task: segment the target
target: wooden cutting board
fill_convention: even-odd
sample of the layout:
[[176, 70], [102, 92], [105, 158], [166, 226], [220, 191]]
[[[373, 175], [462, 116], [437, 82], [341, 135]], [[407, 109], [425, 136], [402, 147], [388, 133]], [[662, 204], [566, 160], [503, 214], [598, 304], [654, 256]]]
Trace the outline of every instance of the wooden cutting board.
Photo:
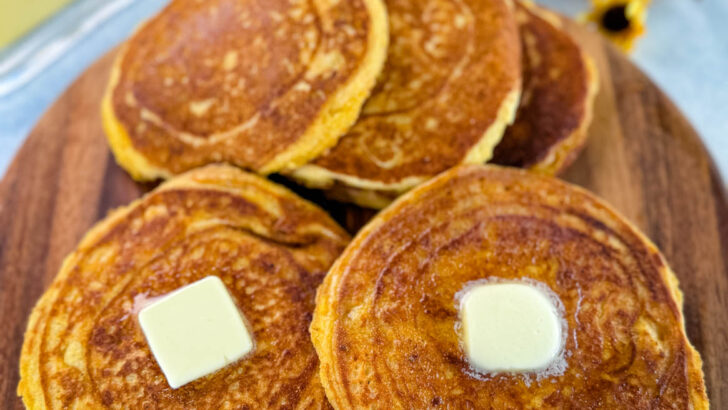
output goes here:
[[[601, 82], [587, 148], [563, 178], [589, 189], [606, 199], [638, 226], [656, 243], [678, 275], [685, 295], [685, 313], [688, 336], [702, 354], [709, 395], [715, 408], [728, 408], [728, 229], [728, 208], [725, 187], [694, 130], [665, 95], [622, 55], [595, 34], [571, 25], [571, 31], [595, 60], [600, 72]], [[96, 63], [71, 86], [41, 119], [17, 155], [0, 185], [0, 365], [0, 402], [11, 408], [23, 408], [15, 392], [18, 379], [18, 359], [27, 317], [35, 302], [56, 274], [63, 257], [73, 249], [86, 230], [113, 208], [130, 202], [152, 187], [134, 183], [115, 163], [105, 141], [100, 121], [99, 104], [113, 58], [113, 52]], [[328, 202], [324, 204], [341, 223], [353, 232], [373, 213]], [[303, 195], [321, 202], [320, 194], [301, 190]]]

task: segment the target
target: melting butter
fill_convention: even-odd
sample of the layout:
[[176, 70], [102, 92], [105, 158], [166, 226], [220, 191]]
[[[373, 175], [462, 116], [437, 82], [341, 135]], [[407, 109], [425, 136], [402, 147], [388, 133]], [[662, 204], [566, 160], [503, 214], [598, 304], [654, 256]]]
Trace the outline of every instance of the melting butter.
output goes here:
[[253, 339], [247, 328], [243, 317], [236, 306], [222, 281], [217, 276], [209, 276], [201, 280], [179, 289], [154, 301], [142, 308], [138, 315], [139, 322], [151, 350], [170, 386], [175, 389], [214, 372], [240, 359], [249, 353], [254, 347]]
[[461, 336], [466, 355], [475, 369], [488, 373], [509, 372], [536, 372], [546, 369], [558, 358], [563, 347], [564, 333], [561, 316], [553, 298], [543, 290], [531, 283], [484, 282], [465, 289], [460, 299]]

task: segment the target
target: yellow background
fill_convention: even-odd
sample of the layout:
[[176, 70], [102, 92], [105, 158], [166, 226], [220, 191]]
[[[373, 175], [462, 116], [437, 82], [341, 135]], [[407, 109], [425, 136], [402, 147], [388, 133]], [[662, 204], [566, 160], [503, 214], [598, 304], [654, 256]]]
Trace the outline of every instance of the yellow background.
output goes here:
[[21, 37], [45, 19], [60, 9], [65, 5], [71, 2], [71, 0], [0, 0], [0, 49]]

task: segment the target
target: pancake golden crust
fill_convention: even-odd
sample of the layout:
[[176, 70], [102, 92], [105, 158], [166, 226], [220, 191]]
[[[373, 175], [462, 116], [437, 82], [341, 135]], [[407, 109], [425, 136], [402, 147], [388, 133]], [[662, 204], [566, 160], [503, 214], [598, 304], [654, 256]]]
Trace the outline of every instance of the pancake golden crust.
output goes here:
[[136, 179], [164, 178], [212, 162], [228, 162], [263, 174], [299, 166], [333, 145], [355, 120], [383, 65], [388, 41], [386, 12], [381, 0], [249, 0], [174, 0], [167, 8], [150, 20], [124, 45], [116, 61], [102, 106], [104, 127], [118, 162]]
[[398, 194], [459, 163], [479, 163], [488, 160], [506, 125], [512, 121], [520, 91], [520, 52], [517, 29], [510, 0], [388, 0], [391, 42], [383, 72], [357, 123], [335, 146], [317, 159], [293, 172], [292, 176], [310, 187], [327, 189], [336, 183], [362, 190], [383, 190]]
[[[66, 258], [58, 276], [31, 313], [20, 360], [21, 381], [17, 391], [30, 409], [87, 407], [146, 408], [328, 408], [318, 374], [318, 361], [307, 330], [314, 306], [314, 292], [328, 268], [349, 240], [345, 232], [320, 209], [273, 183], [228, 166], [209, 166], [176, 177], [129, 206], [115, 211], [89, 231], [75, 251]], [[210, 275], [220, 276], [248, 321], [257, 345], [251, 356], [173, 391], [168, 385], [147, 344], [135, 318], [139, 300], [161, 295]]]
[[[682, 299], [675, 277], [654, 245], [608, 206], [585, 191], [554, 179], [519, 170], [489, 166], [460, 166], [407, 193], [382, 212], [359, 233], [330, 270], [317, 294], [317, 305], [311, 327], [312, 338], [321, 362], [321, 378], [328, 397], [335, 408], [422, 408], [441, 405], [447, 408], [708, 408], [699, 355], [686, 339], [681, 311]], [[469, 365], [458, 338], [456, 293], [473, 280], [488, 278], [514, 279], [527, 277], [546, 284], [562, 301], [568, 326], [565, 350], [566, 368], [562, 374], [540, 378], [508, 374], [478, 375]]]
[[521, 167], [547, 174], [558, 174], [574, 161], [586, 141], [588, 126], [591, 120], [593, 100], [598, 86], [596, 67], [569, 35], [563, 31], [561, 21], [559, 17], [528, 2], [518, 3], [516, 14], [520, 29], [523, 53], [523, 93], [514, 123], [507, 129], [499, 145], [495, 149], [491, 163]]

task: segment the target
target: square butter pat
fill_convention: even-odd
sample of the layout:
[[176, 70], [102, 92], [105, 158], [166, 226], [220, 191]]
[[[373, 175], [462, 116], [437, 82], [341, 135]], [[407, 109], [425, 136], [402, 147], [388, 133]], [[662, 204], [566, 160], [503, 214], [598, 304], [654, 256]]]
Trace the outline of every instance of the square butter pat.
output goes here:
[[253, 349], [253, 341], [240, 313], [222, 281], [217, 276], [210, 276], [179, 289], [142, 309], [138, 317], [142, 330], [153, 354], [171, 387], [176, 388], [213, 372], [241, 358]]
[[562, 332], [560, 317], [555, 305], [544, 292], [529, 284], [511, 283], [494, 283], [471, 287], [462, 299], [461, 310], [465, 350], [471, 364], [478, 369], [489, 372], [522, 372], [542, 370], [550, 365], [556, 358], [561, 348]]

